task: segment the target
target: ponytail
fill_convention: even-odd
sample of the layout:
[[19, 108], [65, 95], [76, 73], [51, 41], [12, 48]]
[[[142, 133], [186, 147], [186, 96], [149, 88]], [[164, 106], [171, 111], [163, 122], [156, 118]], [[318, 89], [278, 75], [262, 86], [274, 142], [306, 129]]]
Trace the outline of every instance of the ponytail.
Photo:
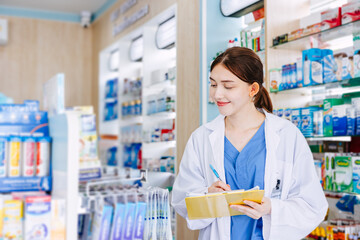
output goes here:
[[266, 110], [267, 112], [272, 113], [273, 111], [273, 107], [271, 99], [267, 90], [262, 86], [261, 87], [258, 94], [257, 93], [254, 100], [254, 104], [256, 108], [262, 108]]

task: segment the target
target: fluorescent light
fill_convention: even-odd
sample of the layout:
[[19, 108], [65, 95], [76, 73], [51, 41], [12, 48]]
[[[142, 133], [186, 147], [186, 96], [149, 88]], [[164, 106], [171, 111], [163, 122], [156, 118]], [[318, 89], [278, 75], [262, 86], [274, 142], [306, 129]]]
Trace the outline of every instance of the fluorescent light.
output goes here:
[[157, 48], [162, 49], [170, 48], [175, 45], [176, 37], [176, 20], [175, 16], [172, 16], [172, 17], [160, 24], [159, 23], [158, 29], [156, 33], [155, 40]]
[[133, 40], [130, 46], [129, 52], [129, 56], [131, 61], [141, 61], [143, 57], [143, 50], [144, 45], [143, 36], [141, 36]]
[[342, 37], [327, 41], [325, 43], [326, 48], [330, 49], [334, 51], [350, 47], [354, 46], [353, 45], [353, 34], [345, 36]]

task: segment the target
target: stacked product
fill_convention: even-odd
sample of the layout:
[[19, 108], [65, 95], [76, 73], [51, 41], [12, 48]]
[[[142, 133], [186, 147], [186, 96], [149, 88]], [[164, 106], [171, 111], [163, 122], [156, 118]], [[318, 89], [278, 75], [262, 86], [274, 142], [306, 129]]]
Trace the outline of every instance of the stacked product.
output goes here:
[[42, 192], [22, 192], [20, 193], [16, 193], [4, 195], [0, 195], [0, 238], [24, 240], [37, 239], [49, 240], [52, 239], [65, 239], [65, 199], [54, 199]]
[[104, 121], [116, 120], [118, 117], [118, 79], [116, 78], [114, 79], [109, 80], [106, 82], [105, 93], [105, 97], [104, 116]]
[[109, 240], [132, 239], [136, 240], [149, 239], [163, 239], [168, 240], [172, 239], [170, 207], [169, 202], [169, 191], [158, 188], [152, 188], [150, 189], [140, 189], [139, 191], [129, 190], [123, 190], [102, 196], [97, 192], [98, 199], [93, 214], [83, 214], [79, 216], [78, 239], [83, 240], [88, 239], [90, 235], [92, 239], [105, 240]]
[[274, 46], [303, 37], [308, 35], [340, 26], [360, 19], [360, 1], [354, 0], [346, 4], [341, 7], [331, 9], [321, 12], [315, 12], [311, 14], [300, 20], [300, 28], [289, 33], [286, 33], [273, 39], [273, 46]]
[[51, 139], [49, 135], [47, 112], [39, 111], [39, 102], [27, 100], [22, 104], [0, 104], [0, 192], [41, 190], [50, 191], [51, 187], [50, 155]]

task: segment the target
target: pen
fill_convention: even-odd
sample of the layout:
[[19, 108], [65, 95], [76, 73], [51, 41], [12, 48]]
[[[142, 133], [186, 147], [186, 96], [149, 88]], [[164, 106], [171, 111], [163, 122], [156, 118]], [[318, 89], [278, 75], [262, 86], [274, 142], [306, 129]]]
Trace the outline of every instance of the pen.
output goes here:
[[222, 181], [221, 178], [220, 178], [218, 173], [212, 165], [210, 163], [210, 167], [215, 175], [218, 179], [220, 181]]

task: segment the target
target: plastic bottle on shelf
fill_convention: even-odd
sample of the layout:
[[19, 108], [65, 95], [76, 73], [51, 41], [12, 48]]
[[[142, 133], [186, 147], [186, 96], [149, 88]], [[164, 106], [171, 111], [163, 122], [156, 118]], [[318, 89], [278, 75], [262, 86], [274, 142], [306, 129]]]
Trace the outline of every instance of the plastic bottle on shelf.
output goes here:
[[235, 38], [233, 42], [233, 46], [236, 47], [240, 47], [240, 41], [239, 43], [238, 38]]

